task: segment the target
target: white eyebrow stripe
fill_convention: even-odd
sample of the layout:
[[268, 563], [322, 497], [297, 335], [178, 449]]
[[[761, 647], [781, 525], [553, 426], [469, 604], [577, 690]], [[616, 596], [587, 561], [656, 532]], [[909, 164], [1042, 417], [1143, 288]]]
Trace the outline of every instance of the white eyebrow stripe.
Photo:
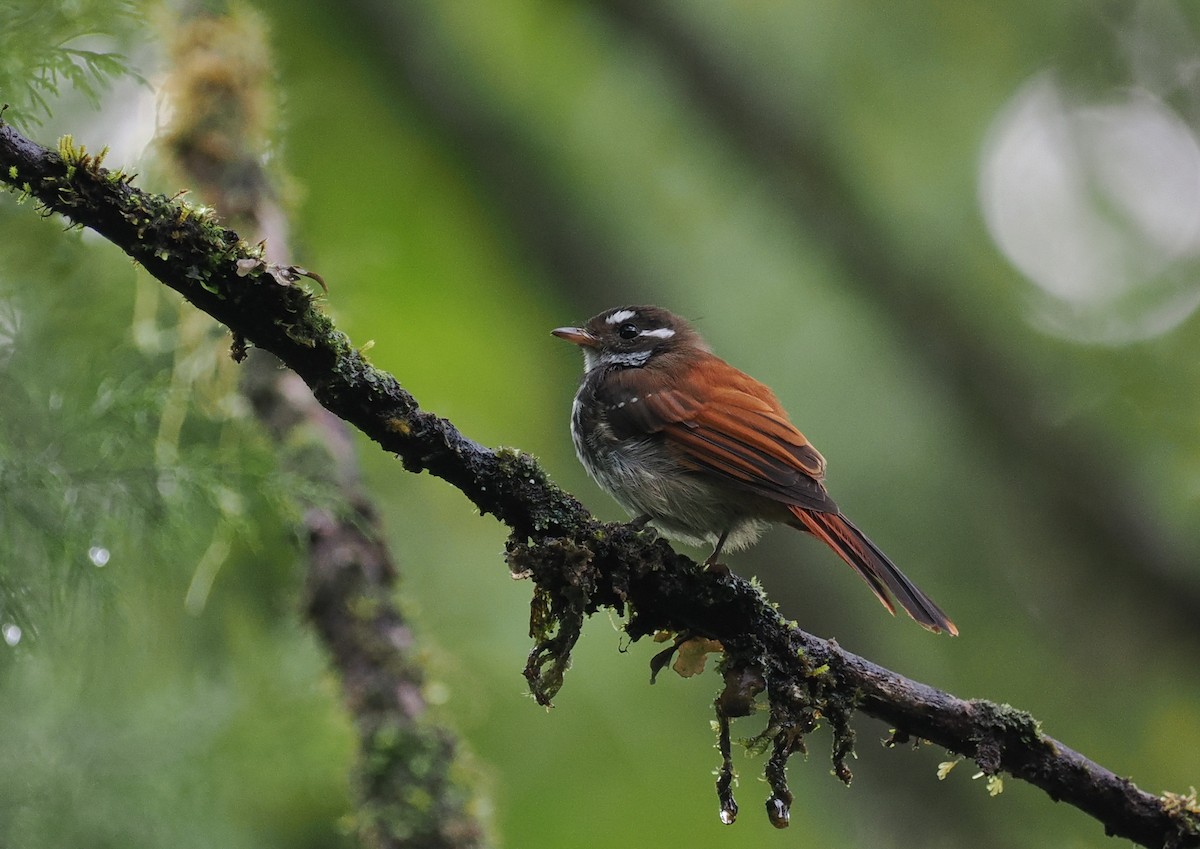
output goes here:
[[620, 309], [613, 313], [605, 319], [605, 323], [612, 325], [623, 323], [633, 318], [636, 314], [633, 310], [625, 309]]
[[645, 330], [640, 333], [641, 336], [655, 337], [664, 339], [673, 337], [675, 334], [675, 330], [665, 327], [652, 330]]

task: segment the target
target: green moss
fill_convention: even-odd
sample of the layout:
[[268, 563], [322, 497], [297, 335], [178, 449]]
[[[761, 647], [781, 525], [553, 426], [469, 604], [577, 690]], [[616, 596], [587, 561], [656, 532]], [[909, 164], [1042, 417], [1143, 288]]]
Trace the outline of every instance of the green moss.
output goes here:
[[67, 169], [67, 182], [72, 181], [77, 170], [82, 170], [94, 175], [99, 174], [103, 162], [109, 150], [107, 146], [101, 149], [100, 153], [93, 155], [88, 154], [86, 146], [82, 145], [76, 146], [72, 135], [66, 134], [58, 138], [57, 147], [58, 153]]
[[985, 724], [999, 728], [1003, 736], [1011, 735], [1029, 744], [1044, 744], [1046, 740], [1041, 728], [1041, 723], [1029, 713], [1006, 704], [997, 703], [986, 700], [971, 700], [971, 707]]
[[1178, 845], [1186, 845], [1200, 836], [1200, 801], [1195, 787], [1190, 787], [1188, 794], [1179, 794], [1171, 792], [1164, 792], [1161, 798], [1163, 810], [1171, 819], [1179, 838]]
[[366, 786], [364, 796], [371, 800], [394, 799], [391, 803], [368, 802], [359, 809], [356, 825], [365, 845], [387, 845], [397, 840], [410, 841], [415, 845], [429, 842], [430, 838], [463, 825], [467, 799], [464, 793], [446, 792], [434, 794], [429, 788], [450, 789], [451, 779], [448, 775], [453, 749], [436, 729], [419, 722], [410, 725], [388, 722], [363, 735], [363, 760], [357, 780]]

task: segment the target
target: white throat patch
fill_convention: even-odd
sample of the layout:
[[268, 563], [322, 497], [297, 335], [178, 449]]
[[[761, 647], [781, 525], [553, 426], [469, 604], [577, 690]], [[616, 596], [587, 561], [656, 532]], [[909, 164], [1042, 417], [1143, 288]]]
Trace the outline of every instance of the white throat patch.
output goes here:
[[600, 363], [604, 365], [612, 365], [632, 367], [640, 367], [645, 365], [651, 356], [651, 351], [639, 351], [637, 352], [623, 352], [621, 353], [609, 352], [604, 353], [599, 359]]

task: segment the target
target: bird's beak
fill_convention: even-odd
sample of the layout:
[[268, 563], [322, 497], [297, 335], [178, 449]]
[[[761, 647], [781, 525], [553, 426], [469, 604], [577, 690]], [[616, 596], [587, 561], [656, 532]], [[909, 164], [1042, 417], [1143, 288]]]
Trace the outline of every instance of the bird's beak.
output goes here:
[[599, 343], [596, 337], [585, 329], [578, 327], [560, 327], [551, 331], [552, 335], [583, 347], [596, 348]]

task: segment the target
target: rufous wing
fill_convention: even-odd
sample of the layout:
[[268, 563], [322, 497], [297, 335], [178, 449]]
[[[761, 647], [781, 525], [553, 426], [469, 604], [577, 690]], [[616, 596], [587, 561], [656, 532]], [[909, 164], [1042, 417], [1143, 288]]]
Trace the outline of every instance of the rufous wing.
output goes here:
[[667, 382], [651, 369], [625, 369], [610, 378], [606, 400], [609, 423], [618, 437], [659, 434], [676, 450], [683, 466], [712, 474], [730, 486], [749, 491], [786, 505], [795, 505], [822, 512], [838, 512], [822, 483], [826, 462], [788, 418], [775, 396], [765, 386], [712, 355], [706, 355], [683, 377]]

